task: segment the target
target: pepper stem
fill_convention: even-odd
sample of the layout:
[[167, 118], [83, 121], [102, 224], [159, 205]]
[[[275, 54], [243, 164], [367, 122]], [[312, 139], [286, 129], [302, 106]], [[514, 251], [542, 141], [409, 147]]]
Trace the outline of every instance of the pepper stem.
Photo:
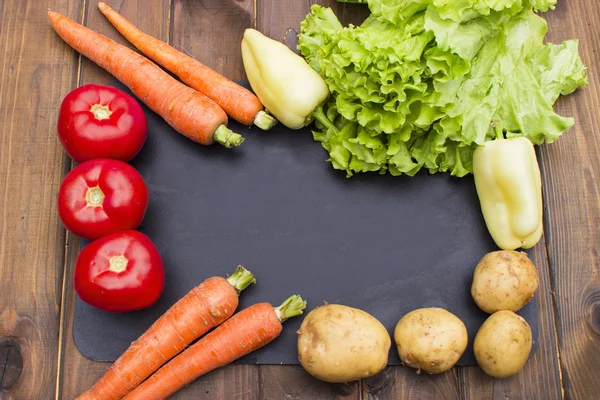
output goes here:
[[253, 274], [242, 266], [238, 265], [235, 271], [232, 275], [227, 278], [228, 283], [232, 285], [239, 293], [246, 288], [251, 284], [257, 282]]
[[275, 126], [278, 122], [274, 117], [270, 115], [266, 112], [262, 110], [256, 114], [253, 124], [263, 130], [268, 130]]
[[234, 132], [222, 124], [216, 130], [213, 136], [214, 141], [223, 145], [228, 148], [240, 146], [243, 143], [244, 139], [241, 135]]
[[340, 133], [338, 129], [333, 123], [325, 114], [323, 110], [323, 107], [324, 106], [320, 105], [312, 112], [312, 116], [318, 121], [322, 124], [329, 129], [332, 129], [336, 134]]
[[288, 319], [295, 316], [301, 315], [306, 307], [306, 302], [298, 295], [293, 295], [286, 300], [278, 307], [274, 308], [275, 313], [280, 321], [283, 322]]
[[498, 140], [500, 140], [504, 139], [503, 131], [502, 130], [498, 124], [494, 122], [492, 125], [493, 128], [495, 132], [496, 138]]

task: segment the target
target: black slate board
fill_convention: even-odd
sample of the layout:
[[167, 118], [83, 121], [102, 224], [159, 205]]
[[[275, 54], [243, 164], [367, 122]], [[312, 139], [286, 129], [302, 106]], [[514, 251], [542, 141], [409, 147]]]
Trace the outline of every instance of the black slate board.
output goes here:
[[[474, 336], [487, 315], [477, 308], [470, 295], [472, 272], [479, 259], [488, 251], [496, 250], [483, 221], [472, 177], [454, 178], [445, 173], [432, 175], [424, 172], [413, 178], [374, 174], [358, 175], [349, 179], [326, 163], [327, 154], [313, 138], [309, 128], [294, 132], [280, 125], [268, 132], [242, 126], [231, 119], [229, 126], [247, 139], [238, 149], [227, 149], [219, 145], [205, 147], [194, 143], [174, 131], [159, 117], [142, 104], [148, 118], [149, 136], [141, 152], [131, 163], [143, 175], [150, 192], [150, 205], [140, 229], [153, 240], [162, 255], [166, 269], [166, 286], [160, 301], [149, 309], [131, 313], [113, 314], [97, 310], [77, 298], [74, 327], [75, 343], [84, 356], [94, 360], [113, 361], [169, 307], [191, 289], [210, 276], [231, 274], [239, 263], [252, 271], [259, 282], [242, 293], [238, 310], [260, 301], [278, 305], [292, 294], [300, 294], [308, 303], [308, 311], [324, 302], [344, 304], [365, 310], [380, 320], [388, 329], [392, 338], [389, 365], [400, 364], [393, 342], [393, 327], [405, 313], [420, 307], [442, 307], [456, 314], [465, 324], [469, 333], [469, 346], [457, 365], [476, 365], [471, 346]], [[237, 361], [243, 364], [298, 364], [296, 339], [302, 316], [286, 321], [281, 336], [267, 346]], [[531, 325], [534, 340], [532, 354], [537, 346], [538, 324], [535, 299], [519, 312]], [[131, 93], [117, 82], [117, 87]]]

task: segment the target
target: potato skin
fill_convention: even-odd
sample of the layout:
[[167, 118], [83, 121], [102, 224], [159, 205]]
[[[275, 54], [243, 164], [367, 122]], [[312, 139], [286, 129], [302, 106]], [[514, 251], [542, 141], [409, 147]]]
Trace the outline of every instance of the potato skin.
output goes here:
[[508, 310], [501, 310], [489, 316], [480, 328], [474, 340], [473, 350], [479, 367], [487, 374], [495, 378], [502, 379], [512, 376], [521, 370], [527, 361], [532, 347], [532, 333], [529, 325], [524, 318]]
[[422, 370], [430, 374], [437, 374], [451, 369], [464, 353], [468, 343], [468, 335], [466, 327], [460, 319], [445, 309], [432, 307], [434, 308], [422, 308], [410, 312], [400, 319], [394, 331], [394, 338], [401, 361], [409, 367], [416, 368], [418, 373]]
[[484, 311], [490, 314], [502, 310], [518, 311], [532, 299], [538, 289], [539, 283], [536, 267], [524, 252], [508, 250], [489, 252], [480, 261], [476, 267], [474, 272], [471, 290], [471, 295], [478, 306]]
[[306, 315], [298, 332], [298, 355], [302, 366], [310, 374], [316, 378], [326, 382], [337, 383], [347, 382], [372, 376], [380, 372], [387, 364], [389, 352], [391, 345], [391, 338], [385, 327], [374, 317], [362, 310], [342, 305], [332, 304], [326, 304], [314, 309]]

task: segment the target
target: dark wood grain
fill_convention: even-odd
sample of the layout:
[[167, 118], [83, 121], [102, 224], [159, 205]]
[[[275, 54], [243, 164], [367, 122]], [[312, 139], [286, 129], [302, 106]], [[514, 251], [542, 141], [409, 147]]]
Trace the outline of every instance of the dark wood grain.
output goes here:
[[579, 39], [582, 59], [589, 68], [588, 73], [590, 85], [565, 98], [559, 100], [555, 109], [559, 114], [575, 117], [575, 126], [552, 145], [543, 147], [541, 155], [544, 172], [544, 198], [547, 208], [545, 233], [547, 238], [551, 285], [554, 295], [563, 383], [567, 399], [594, 399], [600, 397], [600, 380], [598, 374], [600, 363], [600, 332], [598, 328], [600, 317], [600, 279], [599, 275], [600, 263], [599, 249], [600, 239], [600, 157], [600, 139], [598, 135], [600, 127], [600, 89], [598, 68], [600, 64], [600, 10], [594, 1], [561, 0], [556, 11], [548, 14], [549, 28], [548, 40], [557, 43], [567, 39]]
[[331, 384], [320, 381], [312, 377], [299, 366], [261, 365], [259, 369], [260, 371], [260, 399], [292, 399], [296, 400], [309, 399], [313, 400], [322, 399], [336, 399], [353, 400], [360, 399], [361, 394], [360, 387], [360, 382], [354, 382], [347, 384]]
[[244, 79], [245, 75], [241, 55], [241, 41], [245, 29], [254, 25], [254, 0], [174, 0], [174, 5], [171, 45], [181, 51], [191, 56], [230, 79], [235, 80]]
[[423, 373], [418, 375], [416, 370], [408, 367], [394, 366], [396, 367], [389, 367], [377, 376], [367, 379], [363, 381], [363, 399], [408, 400], [423, 400], [427, 399], [436, 400], [460, 400], [460, 379], [459, 368], [455, 368], [442, 374], [430, 375]]
[[[150, 0], [146, 1], [136, 0], [105, 0], [104, 2], [120, 13], [146, 33], [167, 41], [171, 23], [171, 11], [172, 5], [171, 0]], [[84, 0], [85, 6], [84, 25], [119, 43], [137, 51], [110, 23], [97, 8], [98, 0]], [[114, 81], [113, 77], [107, 72], [98, 67], [91, 61], [83, 56], [81, 64], [80, 84], [93, 83], [108, 83]]]
[[[73, 274], [73, 269], [80, 247], [78, 236], [68, 234], [67, 240], [65, 286], [63, 297], [62, 322], [60, 340], [61, 355], [60, 360], [60, 372], [58, 382], [58, 399], [73, 399], [93, 385], [105, 372], [111, 364], [106, 362], [94, 362], [81, 355], [73, 340], [73, 326], [76, 295], [72, 284]], [[164, 40], [168, 39], [171, 5], [170, 0], [120, 1], [105, 0], [106, 3], [121, 13], [141, 29]], [[128, 47], [133, 48], [110, 24], [97, 8], [97, 2], [93, 0], [84, 2], [84, 25]], [[92, 62], [82, 57], [79, 75], [77, 81], [77, 86], [90, 83], [106, 83], [113, 82], [114, 78]], [[71, 54], [75, 54], [74, 50], [70, 50]], [[67, 15], [73, 18], [77, 15]]]
[[57, 343], [63, 272], [64, 234], [56, 210], [56, 193], [66, 169], [67, 159], [62, 151], [56, 132], [56, 117], [61, 99], [73, 84], [77, 59], [53, 32], [47, 17], [48, 8], [78, 16], [80, 11], [76, 2], [60, 1], [48, 1], [42, 6], [36, 1], [2, 1], [0, 5], [2, 20], [0, 24], [0, 340], [3, 358], [0, 362], [0, 399], [38, 399], [42, 389], [45, 396], [54, 397], [58, 356]]

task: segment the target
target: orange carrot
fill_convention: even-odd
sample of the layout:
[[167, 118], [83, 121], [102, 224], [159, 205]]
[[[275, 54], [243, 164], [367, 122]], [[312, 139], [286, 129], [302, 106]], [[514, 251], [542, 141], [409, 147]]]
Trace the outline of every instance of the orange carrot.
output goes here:
[[245, 355], [267, 344], [279, 336], [282, 330], [282, 322], [291, 317], [301, 314], [307, 304], [300, 296], [294, 295], [287, 299], [281, 306], [274, 308], [269, 303], [261, 303], [253, 305], [239, 312], [165, 365], [144, 382], [126, 396], [122, 400], [158, 400], [165, 399], [200, 376], [220, 367], [224, 366]]
[[194, 141], [206, 145], [218, 142], [228, 147], [237, 146], [243, 142], [243, 137], [227, 128], [227, 114], [213, 101], [201, 93], [181, 83], [148, 59], [123, 45], [95, 32], [56, 12], [48, 11], [48, 16], [54, 29], [63, 40], [80, 53], [110, 73], [125, 85], [143, 102], [177, 131]]
[[79, 396], [77, 400], [119, 400], [132, 390], [166, 362], [179, 353], [188, 345], [211, 329], [227, 320], [235, 311], [238, 305], [238, 293], [255, 281], [254, 275], [239, 265], [230, 278], [214, 277], [209, 278], [194, 288], [170, 308], [117, 359], [106, 373], [91, 389]]
[[241, 123], [247, 125], [255, 124], [260, 128], [265, 130], [269, 129], [276, 124], [276, 120], [265, 112], [259, 99], [250, 91], [203, 64], [197, 60], [177, 50], [166, 43], [141, 31], [129, 21], [103, 2], [98, 2], [98, 8], [124, 37], [148, 57], [174, 74], [191, 87], [203, 93], [221, 106], [229, 116]]

